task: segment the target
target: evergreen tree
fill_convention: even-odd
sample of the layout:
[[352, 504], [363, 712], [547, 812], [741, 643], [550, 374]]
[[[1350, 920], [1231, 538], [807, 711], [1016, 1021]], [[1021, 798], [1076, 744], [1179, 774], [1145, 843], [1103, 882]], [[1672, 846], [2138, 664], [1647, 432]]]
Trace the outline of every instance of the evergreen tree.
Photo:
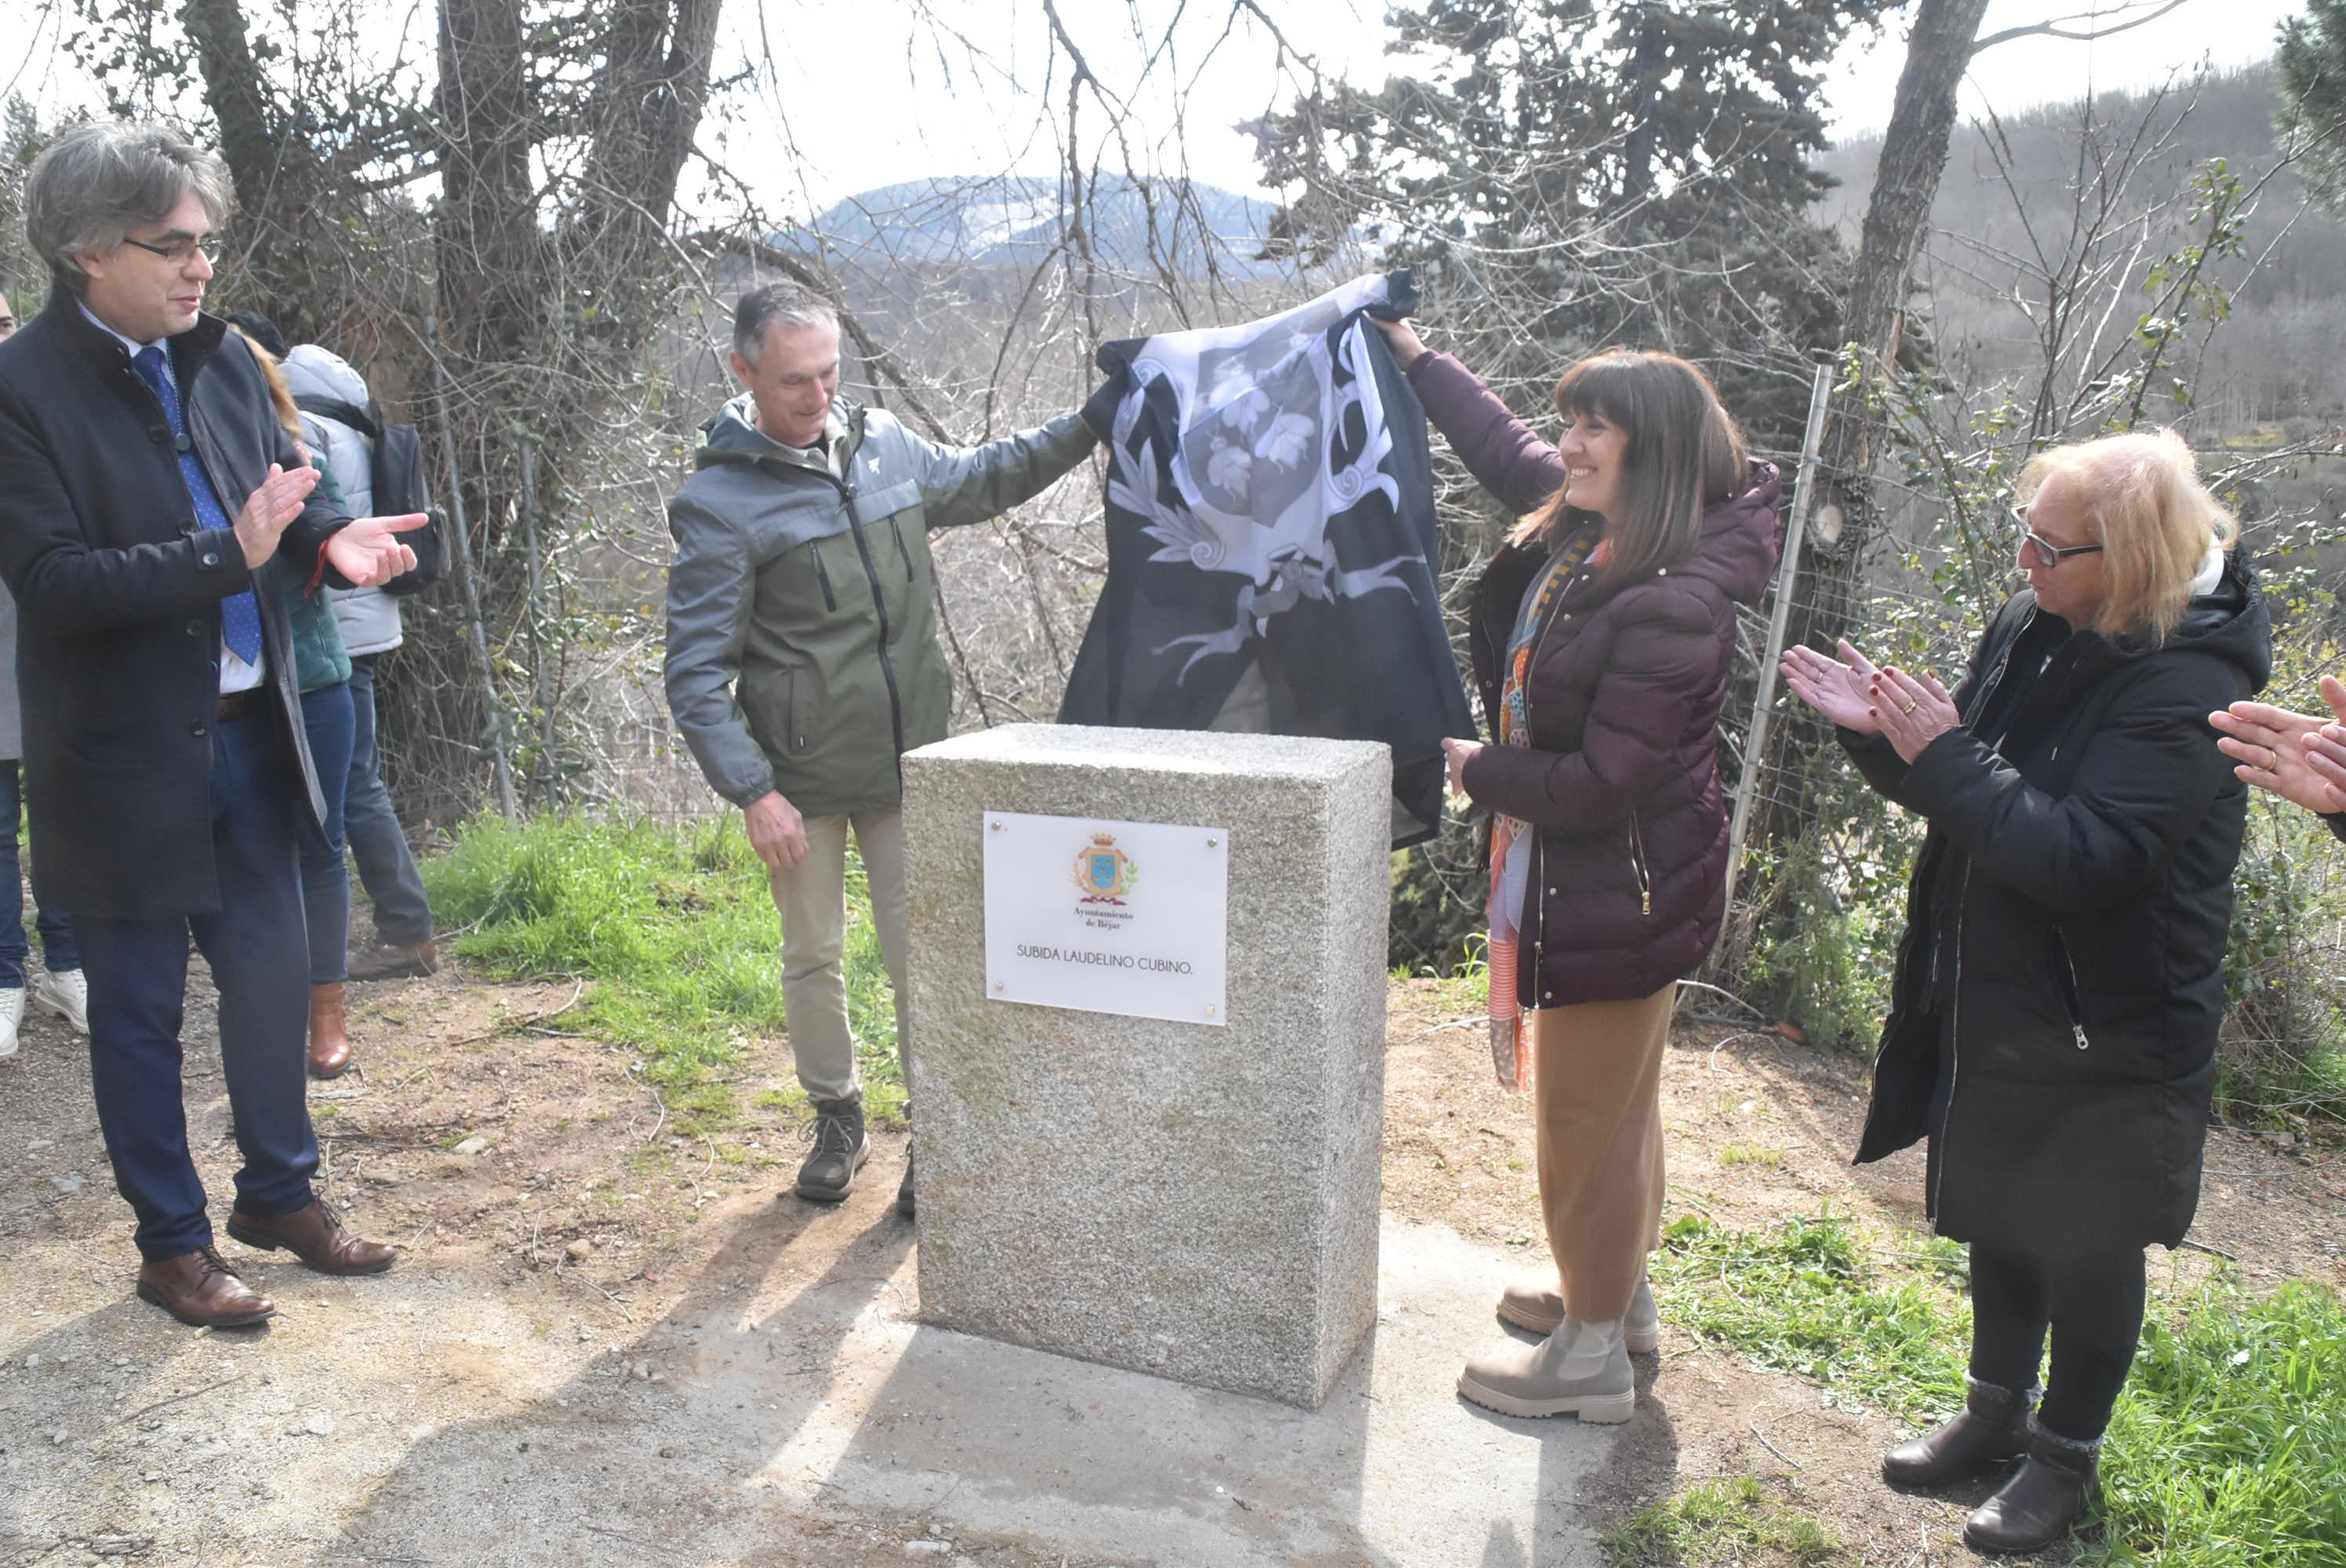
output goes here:
[[2307, 14], [2286, 21], [2280, 28], [2278, 58], [2283, 100], [2278, 123], [2299, 158], [2298, 168], [2310, 197], [2331, 214], [2346, 218], [2346, 0], [2307, 0]]
[[1293, 193], [1275, 231], [1278, 243], [1316, 255], [1352, 232], [1383, 245], [1392, 263], [1411, 265], [1461, 356], [1522, 405], [1534, 407], [1569, 359], [1610, 343], [1669, 349], [1710, 368], [1727, 402], [1765, 446], [1794, 444], [1808, 398], [1804, 359], [1837, 346], [1843, 249], [1808, 213], [1831, 182], [1811, 161], [1827, 142], [1819, 86], [1831, 57], [1854, 26], [1872, 22], [1896, 0], [1423, 0], [1392, 10], [1393, 52], [1410, 68], [1372, 91], [1337, 83], [1260, 126], [1266, 178]]

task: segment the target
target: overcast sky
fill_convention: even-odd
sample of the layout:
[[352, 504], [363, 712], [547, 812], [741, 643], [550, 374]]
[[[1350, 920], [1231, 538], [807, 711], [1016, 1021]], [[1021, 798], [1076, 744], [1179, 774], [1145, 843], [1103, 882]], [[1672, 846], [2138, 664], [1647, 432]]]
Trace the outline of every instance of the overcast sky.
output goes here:
[[[719, 69], [770, 59], [725, 124], [708, 127], [703, 145], [779, 211], [810, 212], [858, 190], [931, 174], [1055, 169], [1059, 157], [1051, 114], [1066, 105], [1065, 57], [1055, 60], [1041, 0], [727, 0]], [[1282, 92], [1270, 29], [1226, 0], [1069, 0], [1058, 6], [1092, 68], [1131, 109], [1125, 131], [1148, 161], [1234, 190], [1258, 191], [1252, 140], [1232, 129]], [[2186, 0], [2171, 13], [2133, 31], [2089, 44], [2035, 37], [2003, 45], [1978, 57], [1965, 93], [1966, 108], [2008, 111], [2097, 88], [2141, 86], [2203, 60], [2231, 66], [2270, 55], [2278, 21], [2301, 8], [2301, 0]], [[1330, 74], [1372, 85], [1384, 77], [1382, 0], [1259, 0], [1290, 46]], [[56, 45], [61, 0], [0, 0], [0, 94], [17, 90], [54, 103], [93, 98]], [[1826, 89], [1837, 134], [1878, 128], [1887, 117], [1905, 45], [1902, 17], [1879, 37], [1862, 34], [1836, 63]], [[2088, 11], [2138, 15], [2156, 0], [1994, 0], [1985, 31]], [[378, 17], [377, 33], [406, 30], [428, 61], [432, 8], [417, 0], [359, 0]], [[1180, 19], [1145, 87], [1136, 29], [1155, 36], [1177, 10]], [[1081, 108], [1082, 130], [1096, 136], [1107, 117], [1089, 98]]]
[[[803, 155], [790, 185], [802, 210], [857, 190], [935, 172], [1019, 168], [1046, 173], [1058, 157], [1044, 111], [1065, 103], [1065, 76], [1045, 84], [1049, 26], [1039, 0], [769, 0], [764, 13], [735, 0], [729, 25], [740, 54], [777, 63], [731, 137], [730, 158], [770, 148], [782, 125]], [[1133, 103], [1133, 135], [1185, 158], [1193, 176], [1236, 190], [1259, 190], [1251, 141], [1229, 127], [1255, 115], [1280, 88], [1270, 30], [1222, 0], [1191, 0], [1173, 34], [1170, 69], [1160, 67], [1143, 92], [1131, 15], [1159, 17], [1174, 9], [1166, 0], [1131, 0], [1129, 5], [1063, 4], [1060, 8], [1093, 70]], [[2277, 23], [2301, 9], [2301, 0], [2186, 0], [2172, 12], [2136, 29], [2089, 43], [2031, 36], [1992, 48], [1976, 60], [1964, 98], [1969, 113], [1989, 103], [2002, 113], [2098, 88], [2141, 86], [2202, 61], [2234, 66], [2270, 54]], [[1386, 75], [1382, 0], [1262, 0], [1288, 43], [1331, 74], [1373, 85]], [[1837, 135], [1877, 129], [1886, 122], [1904, 51], [1904, 17], [1879, 35], [1861, 34], [1835, 64], [1826, 90]], [[2095, 11], [2139, 15], [2157, 0], [1995, 0], [1983, 32]], [[915, 9], [962, 35], [940, 52], [912, 19]], [[1173, 83], [1187, 87], [1186, 119], [1172, 123]], [[1088, 100], [1082, 111], [1089, 129], [1102, 122]]]

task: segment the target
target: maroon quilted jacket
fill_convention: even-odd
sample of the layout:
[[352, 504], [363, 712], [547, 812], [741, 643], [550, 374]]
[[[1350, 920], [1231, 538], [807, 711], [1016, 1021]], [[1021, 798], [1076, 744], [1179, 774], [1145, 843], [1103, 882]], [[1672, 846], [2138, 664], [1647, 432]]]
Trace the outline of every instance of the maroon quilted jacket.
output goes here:
[[[1718, 727], [1735, 642], [1735, 601], [1757, 601], [1777, 559], [1780, 485], [1773, 466], [1753, 463], [1746, 492], [1711, 509], [1690, 555], [1677, 565], [1610, 585], [1585, 569], [1551, 606], [1526, 677], [1530, 748], [1486, 747], [1466, 766], [1463, 781], [1474, 802], [1537, 828], [1532, 881], [1520, 923], [1528, 952], [1520, 972], [1524, 1005], [1547, 1007], [1643, 997], [1696, 968], [1716, 938], [1723, 912], [1729, 823], [1716, 764]], [[1532, 512], [1564, 483], [1561, 460], [1454, 358], [1429, 352], [1409, 372], [1428, 414], [1476, 478], [1513, 511]], [[1545, 548], [1509, 547], [1496, 555], [1474, 588], [1469, 641], [1487, 718], [1499, 708], [1502, 656], [1525, 592], [1548, 558]]]

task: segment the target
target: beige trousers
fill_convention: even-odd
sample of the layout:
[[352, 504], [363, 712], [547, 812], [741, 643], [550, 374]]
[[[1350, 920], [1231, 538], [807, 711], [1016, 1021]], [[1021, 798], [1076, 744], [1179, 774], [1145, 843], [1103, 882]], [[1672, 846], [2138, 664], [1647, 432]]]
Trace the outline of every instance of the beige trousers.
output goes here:
[[770, 871], [770, 882], [783, 928], [782, 983], [789, 1036], [800, 1084], [811, 1099], [828, 1100], [861, 1095], [861, 1085], [848, 1014], [844, 969], [846, 840], [852, 825], [867, 877], [873, 923], [894, 994], [899, 1047], [903, 1037], [906, 1013], [904, 967], [908, 911], [905, 840], [901, 811], [875, 810], [845, 815], [804, 818], [808, 851], [796, 869]]
[[1538, 1180], [1546, 1229], [1568, 1315], [1586, 1323], [1623, 1319], [1651, 1251], [1658, 1248], [1666, 1174], [1658, 1088], [1677, 986], [1674, 983], [1647, 998], [1536, 1010], [1529, 1013], [1536, 1054], [1535, 1106]]

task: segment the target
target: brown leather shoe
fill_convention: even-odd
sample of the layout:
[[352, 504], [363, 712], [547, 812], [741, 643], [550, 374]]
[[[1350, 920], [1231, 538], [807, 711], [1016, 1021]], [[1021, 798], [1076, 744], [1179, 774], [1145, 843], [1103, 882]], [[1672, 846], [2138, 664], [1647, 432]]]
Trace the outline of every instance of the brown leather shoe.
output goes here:
[[232, 1212], [226, 1227], [229, 1235], [245, 1245], [264, 1249], [287, 1248], [311, 1269], [332, 1275], [372, 1274], [389, 1269], [397, 1257], [394, 1247], [357, 1238], [344, 1230], [337, 1217], [320, 1201], [290, 1215], [250, 1217], [240, 1211]]
[[372, 981], [396, 978], [427, 976], [436, 972], [438, 966], [436, 941], [429, 938], [412, 945], [380, 943], [351, 959], [346, 969], [351, 980]]
[[162, 1308], [180, 1322], [196, 1328], [233, 1328], [257, 1324], [274, 1315], [274, 1303], [250, 1289], [209, 1245], [195, 1252], [141, 1265], [135, 1291], [140, 1298]]
[[352, 1053], [344, 1014], [344, 983], [337, 983], [311, 987], [308, 1041], [308, 1073], [316, 1079], [331, 1079], [346, 1072], [352, 1064]]

